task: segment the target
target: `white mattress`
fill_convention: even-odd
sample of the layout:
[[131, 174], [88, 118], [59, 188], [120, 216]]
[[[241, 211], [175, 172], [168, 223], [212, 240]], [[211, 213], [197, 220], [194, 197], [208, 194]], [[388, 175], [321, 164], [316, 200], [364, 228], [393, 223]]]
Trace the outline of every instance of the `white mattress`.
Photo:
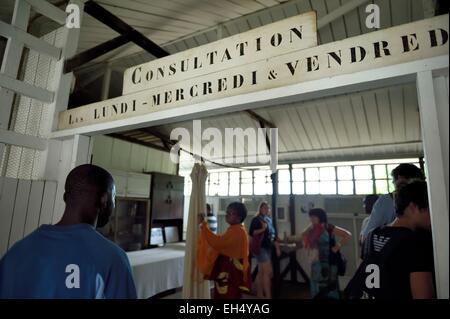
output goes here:
[[132, 269], [137, 292], [138, 298], [143, 299], [151, 297], [167, 290], [181, 287], [183, 283], [184, 260], [185, 254], [185, 243], [171, 243], [164, 246], [165, 247], [129, 252], [127, 253]]

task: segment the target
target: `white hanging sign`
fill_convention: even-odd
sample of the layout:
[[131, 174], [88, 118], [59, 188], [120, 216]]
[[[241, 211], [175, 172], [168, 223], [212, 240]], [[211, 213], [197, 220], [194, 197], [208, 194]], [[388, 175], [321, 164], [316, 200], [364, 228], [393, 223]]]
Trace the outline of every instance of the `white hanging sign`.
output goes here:
[[251, 63], [278, 55], [306, 48], [317, 46], [317, 30], [316, 13], [312, 11], [260, 27], [229, 37], [200, 46], [129, 68], [124, 72], [123, 85], [123, 95], [143, 90], [157, 87], [216, 72]]
[[449, 14], [415, 22], [315, 47], [273, 56], [269, 58], [219, 71], [122, 96], [112, 99], [61, 112], [59, 120], [59, 129], [73, 128], [101, 122], [117, 120], [190, 104], [279, 87], [338, 75], [345, 74], [449, 54]]

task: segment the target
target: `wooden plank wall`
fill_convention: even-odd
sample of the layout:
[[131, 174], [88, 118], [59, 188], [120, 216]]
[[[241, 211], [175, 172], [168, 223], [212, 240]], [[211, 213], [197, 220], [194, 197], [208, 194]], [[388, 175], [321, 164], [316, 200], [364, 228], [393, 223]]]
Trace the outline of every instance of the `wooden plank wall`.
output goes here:
[[57, 183], [53, 181], [37, 181], [16, 179], [5, 177], [0, 177], [0, 257], [15, 243], [33, 231], [40, 225], [52, 222], [53, 210], [56, 195]]

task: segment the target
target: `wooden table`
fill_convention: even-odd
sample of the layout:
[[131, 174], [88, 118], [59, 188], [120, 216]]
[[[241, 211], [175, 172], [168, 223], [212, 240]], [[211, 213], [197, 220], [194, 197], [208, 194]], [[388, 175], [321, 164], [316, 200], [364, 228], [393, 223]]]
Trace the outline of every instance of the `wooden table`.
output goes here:
[[291, 281], [297, 282], [297, 270], [303, 278], [306, 283], [309, 284], [309, 278], [302, 266], [298, 263], [297, 258], [297, 251], [303, 248], [299, 244], [295, 243], [281, 243], [280, 248], [282, 253], [279, 259], [281, 260], [289, 257], [289, 263], [281, 273], [280, 280], [283, 280], [290, 271], [291, 277]]

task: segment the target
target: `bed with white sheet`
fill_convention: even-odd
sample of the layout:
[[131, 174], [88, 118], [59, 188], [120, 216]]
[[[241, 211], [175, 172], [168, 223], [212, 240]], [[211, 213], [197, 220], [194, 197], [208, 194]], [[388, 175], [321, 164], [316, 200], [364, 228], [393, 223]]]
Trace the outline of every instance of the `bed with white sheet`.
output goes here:
[[130, 252], [127, 253], [132, 268], [138, 299], [145, 299], [153, 296], [159, 293], [172, 289], [181, 287], [183, 284], [183, 277], [185, 250], [185, 243], [169, 243], [162, 247]]

